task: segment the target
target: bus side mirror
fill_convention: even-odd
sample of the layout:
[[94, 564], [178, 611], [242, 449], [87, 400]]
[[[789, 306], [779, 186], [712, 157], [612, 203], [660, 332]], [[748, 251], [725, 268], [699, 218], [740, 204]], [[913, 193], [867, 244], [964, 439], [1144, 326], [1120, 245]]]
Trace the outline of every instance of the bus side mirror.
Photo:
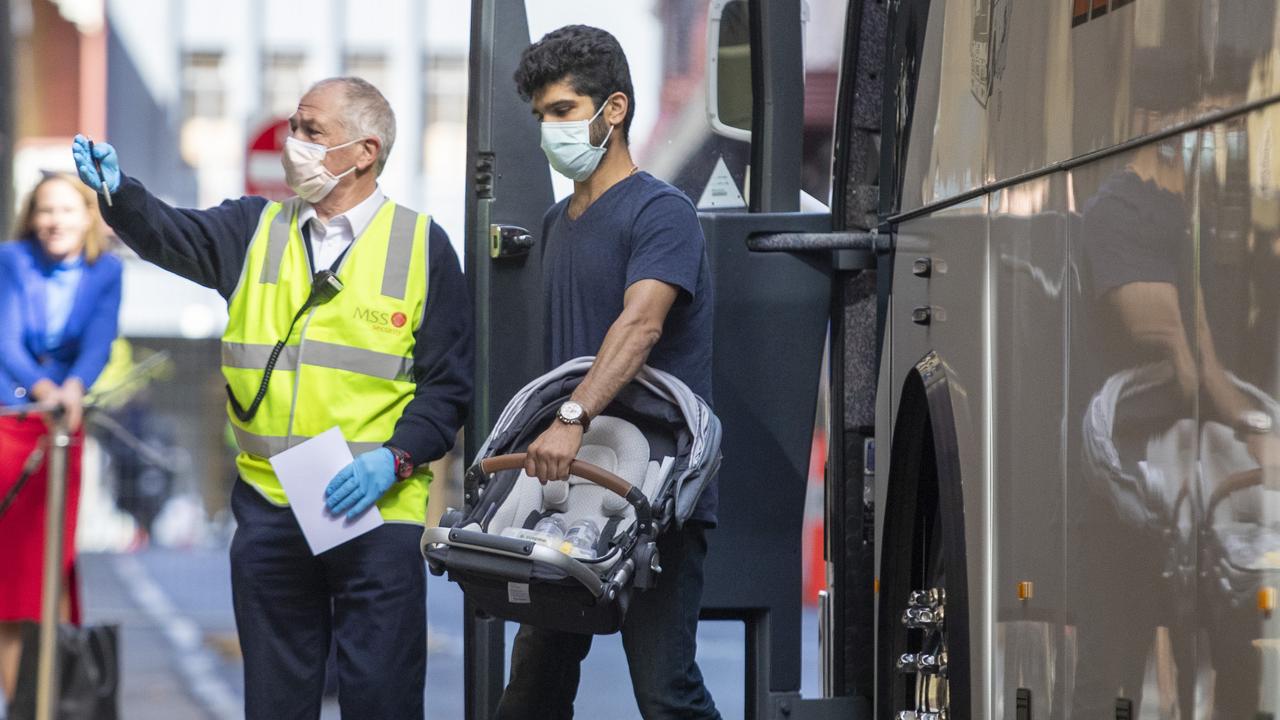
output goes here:
[[[713, 0], [709, 6], [706, 71], [706, 105], [710, 127], [714, 133], [735, 140], [750, 142], [753, 110], [750, 20], [747, 0]], [[808, 3], [801, 0], [801, 25], [807, 24], [809, 13]]]
[[751, 137], [752, 103], [749, 17], [747, 0], [714, 0], [709, 7], [706, 76], [706, 101], [709, 123], [713, 132], [724, 137], [749, 142]]

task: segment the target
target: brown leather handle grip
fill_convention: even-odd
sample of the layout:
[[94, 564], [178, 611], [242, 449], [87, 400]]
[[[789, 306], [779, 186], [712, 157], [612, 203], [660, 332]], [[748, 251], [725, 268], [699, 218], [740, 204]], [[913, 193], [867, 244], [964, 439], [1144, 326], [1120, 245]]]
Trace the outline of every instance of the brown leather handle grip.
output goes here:
[[[572, 474], [591, 481], [621, 496], [630, 500], [629, 495], [634, 488], [630, 483], [618, 476], [598, 466], [579, 460], [575, 460], [571, 463], [570, 470]], [[517, 453], [486, 458], [480, 461], [481, 470], [488, 475], [499, 471], [523, 468], [527, 457], [527, 453]]]

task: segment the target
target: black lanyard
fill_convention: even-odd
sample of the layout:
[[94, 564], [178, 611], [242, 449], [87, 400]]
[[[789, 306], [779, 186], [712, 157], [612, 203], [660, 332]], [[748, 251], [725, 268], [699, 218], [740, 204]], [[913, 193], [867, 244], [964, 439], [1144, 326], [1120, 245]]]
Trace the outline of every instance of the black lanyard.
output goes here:
[[[270, 378], [281, 353], [297, 322], [307, 310], [325, 304], [339, 293], [344, 287], [335, 272], [350, 248], [349, 244], [336, 259], [330, 268], [314, 273], [312, 287], [308, 298], [294, 316], [284, 338], [277, 342], [264, 368], [264, 374], [258, 391], [250, 406], [246, 410], [235, 397], [229, 384], [226, 385], [226, 391], [233, 411], [242, 422], [249, 422], [256, 414], [266, 394]], [[308, 224], [303, 226], [302, 233], [310, 267], [314, 269], [314, 260]]]
[[[316, 270], [315, 258], [310, 236], [310, 223], [309, 221], [301, 227], [301, 234], [304, 241], [304, 245], [307, 255], [310, 268], [314, 274]], [[338, 268], [354, 243], [354, 237], [352, 243], [349, 243], [335, 259], [329, 268], [329, 271], [336, 274]]]

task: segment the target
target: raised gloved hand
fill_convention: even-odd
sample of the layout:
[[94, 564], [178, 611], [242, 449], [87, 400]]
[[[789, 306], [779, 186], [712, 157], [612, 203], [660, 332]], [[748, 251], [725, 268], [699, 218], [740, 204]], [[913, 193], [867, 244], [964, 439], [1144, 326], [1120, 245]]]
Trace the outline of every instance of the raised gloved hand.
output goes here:
[[335, 475], [325, 490], [327, 508], [336, 515], [346, 512], [348, 519], [354, 519], [375, 503], [391, 486], [396, 480], [394, 456], [390, 450], [383, 447], [362, 454]]
[[[89, 150], [89, 140], [82, 135], [77, 134], [73, 140], [72, 152], [79, 176], [84, 183], [99, 193], [102, 189], [102, 179], [100, 179]], [[117, 153], [111, 145], [106, 143], [94, 143], [93, 154], [99, 161], [109, 191], [114, 193], [120, 185], [121, 175]]]

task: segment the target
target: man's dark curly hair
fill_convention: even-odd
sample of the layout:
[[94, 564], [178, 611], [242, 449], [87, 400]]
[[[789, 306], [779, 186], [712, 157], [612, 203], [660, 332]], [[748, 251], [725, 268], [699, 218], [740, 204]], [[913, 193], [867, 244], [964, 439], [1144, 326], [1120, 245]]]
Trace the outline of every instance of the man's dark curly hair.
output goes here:
[[629, 138], [629, 131], [635, 112], [634, 92], [627, 59], [617, 39], [605, 30], [583, 25], [571, 25], [554, 30], [524, 50], [514, 77], [518, 92], [525, 101], [530, 101], [536, 92], [555, 82], [567, 81], [577, 93], [591, 98], [597, 111], [611, 93], [623, 92], [628, 100], [628, 110], [622, 126], [624, 140]]

